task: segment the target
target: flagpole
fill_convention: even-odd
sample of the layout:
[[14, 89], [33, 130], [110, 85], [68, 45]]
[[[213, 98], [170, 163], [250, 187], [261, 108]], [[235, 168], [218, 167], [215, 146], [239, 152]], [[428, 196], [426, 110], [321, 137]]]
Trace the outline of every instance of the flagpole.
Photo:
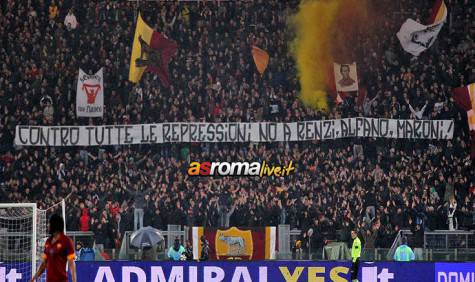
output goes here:
[[453, 22], [453, 13], [451, 10], [449, 18], [449, 29], [451, 35], [453, 32], [453, 24], [452, 26]]
[[136, 0], [136, 8], [134, 12], [134, 18], [137, 19], [138, 15], [138, 14], [137, 10], [138, 11], [140, 7], [140, 0]]

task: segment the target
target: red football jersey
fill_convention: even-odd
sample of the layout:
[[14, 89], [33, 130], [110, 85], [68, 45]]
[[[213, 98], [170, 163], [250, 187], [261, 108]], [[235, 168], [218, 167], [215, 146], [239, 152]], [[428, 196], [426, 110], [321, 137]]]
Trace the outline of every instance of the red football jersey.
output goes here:
[[51, 236], [46, 242], [44, 252], [42, 255], [43, 259], [45, 259], [47, 263], [47, 282], [66, 282], [67, 280], [66, 265], [68, 260], [74, 260], [75, 254], [73, 244], [71, 240], [63, 233], [61, 233], [58, 239], [53, 244]]

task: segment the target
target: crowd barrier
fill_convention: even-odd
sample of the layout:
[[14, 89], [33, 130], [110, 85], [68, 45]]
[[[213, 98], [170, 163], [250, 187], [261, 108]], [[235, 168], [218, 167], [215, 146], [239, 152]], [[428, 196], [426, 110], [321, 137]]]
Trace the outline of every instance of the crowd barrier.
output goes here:
[[[102, 262], [77, 262], [77, 277], [79, 282], [189, 282], [200, 282], [243, 281], [276, 282], [280, 281], [291, 282], [300, 282], [307, 281], [320, 282], [331, 281], [336, 282], [351, 281], [351, 262], [347, 261], [274, 261], [230, 262], [224, 261], [202, 262], [142, 262], [120, 261], [107, 261]], [[428, 281], [447, 282], [475, 282], [475, 262], [448, 263], [418, 262], [405, 263], [393, 262], [362, 262], [359, 266], [359, 282], [387, 282], [400, 281], [409, 282], [413, 281], [422, 282]], [[18, 282], [29, 281], [27, 274], [20, 273], [21, 265], [13, 265], [0, 263], [0, 282]]]

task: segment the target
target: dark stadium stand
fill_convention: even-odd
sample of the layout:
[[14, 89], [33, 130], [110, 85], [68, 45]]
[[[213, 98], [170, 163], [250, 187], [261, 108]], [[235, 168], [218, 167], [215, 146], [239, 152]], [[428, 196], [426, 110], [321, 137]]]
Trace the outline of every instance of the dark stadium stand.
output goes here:
[[[356, 97], [349, 97], [328, 112], [317, 111], [306, 107], [299, 101], [299, 83], [295, 64], [289, 52], [290, 33], [287, 24], [287, 15], [296, 10], [299, 2], [295, 0], [175, 2], [143, 2], [140, 7], [145, 21], [178, 43], [178, 53], [170, 65], [170, 88], [164, 87], [153, 73], [145, 73], [140, 83], [135, 85], [128, 82], [129, 62], [137, 12], [135, 2], [121, 1], [9, 1], [0, 2], [0, 203], [37, 202], [43, 210], [67, 196], [67, 229], [73, 231], [94, 231], [96, 244], [102, 244], [107, 249], [118, 249], [126, 231], [133, 231], [141, 217], [144, 225], [164, 230], [170, 225], [216, 227], [244, 226], [253, 227], [286, 224], [304, 234], [311, 228], [314, 232], [310, 244], [312, 251], [321, 250], [327, 241], [351, 241], [350, 230], [358, 229], [366, 249], [390, 248], [399, 231], [420, 225], [426, 231], [448, 229], [449, 200], [455, 198], [457, 229], [473, 230], [475, 226], [475, 170], [470, 155], [470, 142], [465, 114], [456, 107], [450, 93], [453, 88], [475, 82], [475, 1], [448, 0], [450, 17], [433, 46], [414, 60], [400, 46], [395, 35], [406, 17], [425, 17], [433, 1], [384, 1], [393, 8], [386, 11], [385, 28], [371, 36], [358, 38], [355, 47], [362, 56], [359, 65], [360, 76], [365, 78], [367, 95], [362, 105], [357, 106]], [[93, 147], [14, 147], [15, 125], [73, 125], [138, 124], [168, 122], [244, 122], [265, 121], [288, 122], [353, 117], [359, 116], [404, 119], [455, 119], [455, 127], [453, 140], [424, 140], [353, 138], [319, 141], [264, 143], [194, 143]], [[239, 177], [189, 177], [186, 173], [190, 161], [219, 161], [264, 160], [279, 164], [294, 162], [296, 170], [292, 176], [279, 178]], [[92, 74], [101, 68], [105, 69], [105, 111], [103, 119], [75, 117], [75, 96], [78, 68]], [[268, 68], [261, 78], [255, 67], [249, 46], [252, 40], [272, 55]], [[70, 8], [78, 23], [75, 28], [66, 27], [64, 22]], [[379, 49], [365, 48], [370, 40], [378, 43]], [[412, 113], [409, 107], [421, 112], [419, 117]]]

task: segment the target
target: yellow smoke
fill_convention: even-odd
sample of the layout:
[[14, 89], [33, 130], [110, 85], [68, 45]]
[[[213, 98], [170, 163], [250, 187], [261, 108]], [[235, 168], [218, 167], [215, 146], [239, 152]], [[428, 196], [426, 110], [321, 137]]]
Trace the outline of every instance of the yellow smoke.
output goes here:
[[356, 38], [358, 26], [363, 23], [367, 25], [366, 0], [302, 0], [297, 13], [290, 18], [290, 24], [295, 33], [295, 37], [291, 44], [290, 49], [296, 63], [301, 89], [300, 98], [305, 105], [315, 109], [328, 110], [327, 92], [334, 87], [333, 70], [333, 62], [353, 60], [352, 52], [354, 48], [352, 40]]

